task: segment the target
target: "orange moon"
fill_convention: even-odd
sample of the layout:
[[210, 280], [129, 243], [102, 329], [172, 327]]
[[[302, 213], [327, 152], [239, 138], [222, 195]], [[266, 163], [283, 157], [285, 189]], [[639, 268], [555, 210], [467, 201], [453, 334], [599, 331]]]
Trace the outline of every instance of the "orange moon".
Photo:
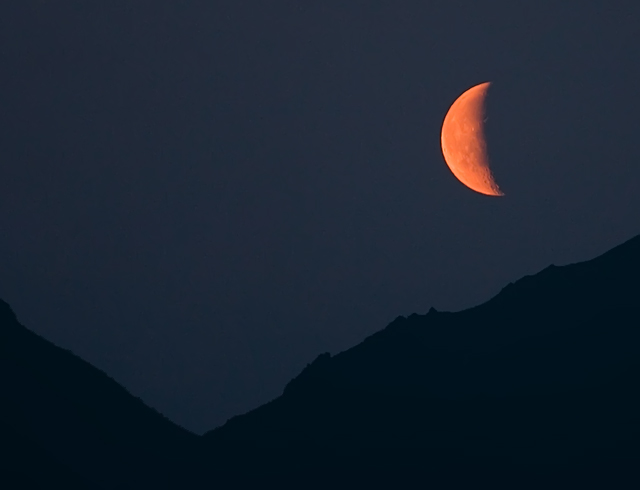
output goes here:
[[490, 169], [484, 130], [484, 123], [485, 101], [490, 82], [485, 82], [469, 89], [460, 96], [452, 105], [446, 115], [443, 123], [441, 135], [441, 145], [445, 161], [455, 177], [468, 187], [479, 193], [492, 196], [500, 196], [504, 195], [500, 190], [494, 179]]

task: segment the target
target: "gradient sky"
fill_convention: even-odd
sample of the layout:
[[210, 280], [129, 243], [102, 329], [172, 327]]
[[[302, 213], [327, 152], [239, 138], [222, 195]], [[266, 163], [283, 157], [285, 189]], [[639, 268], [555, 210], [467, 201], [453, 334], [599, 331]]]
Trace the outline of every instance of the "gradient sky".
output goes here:
[[[467, 308], [490, 298], [509, 282], [547, 267], [591, 258], [640, 232], [640, 59], [638, 45], [640, 3], [607, 1], [321, 1], [20, 1], [0, 5], [0, 297], [11, 304], [24, 325], [104, 370], [136, 395], [184, 427], [200, 433], [279, 395], [285, 384], [320, 353], [344, 351], [400, 315]], [[492, 198], [475, 193], [459, 183], [444, 164], [439, 145], [441, 123], [451, 103], [466, 89], [483, 81], [493, 81], [487, 102], [487, 136], [493, 173], [506, 197]]]

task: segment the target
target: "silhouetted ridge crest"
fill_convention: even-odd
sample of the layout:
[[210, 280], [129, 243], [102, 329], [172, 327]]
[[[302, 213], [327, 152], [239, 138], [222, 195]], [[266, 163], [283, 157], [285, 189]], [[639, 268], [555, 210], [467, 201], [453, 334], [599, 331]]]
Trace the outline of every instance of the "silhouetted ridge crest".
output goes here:
[[519, 483], [524, 475], [570, 471], [584, 479], [594, 467], [613, 475], [623, 468], [635, 470], [640, 464], [640, 391], [635, 388], [640, 374], [640, 281], [640, 235], [592, 260], [563, 266], [551, 266], [508, 285], [486, 303], [456, 313], [431, 310], [425, 315], [401, 316], [351, 349], [332, 356], [320, 356], [289, 383], [281, 397], [204, 435], [211, 448], [240, 441], [243, 448], [258, 448], [262, 455], [273, 451], [274, 457], [265, 461], [265, 467], [278, 467], [280, 461], [293, 461], [320, 474], [350, 468], [373, 485], [384, 468], [401, 475], [410, 467], [423, 478], [426, 485], [440, 474], [447, 483], [453, 474], [468, 475], [471, 484], [482, 470], [516, 475]]
[[[621, 488], [611, 482], [612, 475], [625, 475], [640, 488], [640, 391], [636, 388], [640, 373], [640, 235], [590, 261], [562, 266], [553, 266], [509, 284], [486, 303], [458, 312], [439, 312], [432, 308], [424, 315], [398, 316], [392, 323], [354, 347], [336, 355], [321, 354], [288, 383], [280, 397], [248, 413], [234, 417], [200, 439], [169, 422], [99, 370], [20, 325], [10, 307], [0, 299], [0, 450], [10, 454], [9, 464], [27, 476], [34, 463], [46, 476], [30, 483], [67, 488], [250, 488], [275, 483], [280, 487], [379, 487], [387, 474], [385, 487], [404, 488], [410, 484], [398, 484], [398, 476], [433, 487], [469, 488], [477, 485], [483, 474], [506, 476], [510, 488], [522, 488], [535, 474], [539, 479], [532, 488], [547, 488], [565, 477], [563, 488], [591, 485], [593, 469], [606, 475], [607, 487]], [[453, 476], [462, 482], [453, 487]]]
[[[54, 455], [61, 467], [70, 467], [83, 478], [108, 488], [127, 488], [153, 481], [159, 475], [163, 475], [160, 480], [168, 479], [171, 466], [167, 458], [176, 460], [191, 452], [196, 437], [171, 422], [153, 408], [147, 406], [106, 374], [67, 350], [58, 347], [22, 326], [6, 303], [0, 300], [0, 404], [2, 411], [2, 420], [23, 439], [38, 447], [34, 454], [47, 453]], [[160, 469], [149, 471], [159, 464]]]
[[300, 374], [289, 382], [284, 389], [284, 393], [291, 393], [300, 387], [304, 387], [310, 380], [322, 378], [324, 369], [331, 357], [330, 353], [326, 352], [317, 356], [315, 360], [307, 365]]

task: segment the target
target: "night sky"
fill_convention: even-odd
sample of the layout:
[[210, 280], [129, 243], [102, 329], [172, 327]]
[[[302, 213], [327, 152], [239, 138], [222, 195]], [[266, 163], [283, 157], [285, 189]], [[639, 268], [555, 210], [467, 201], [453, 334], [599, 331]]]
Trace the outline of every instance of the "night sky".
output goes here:
[[[603, 1], [321, 1], [22, 1], [2, 2], [0, 20], [0, 297], [11, 304], [24, 325], [104, 370], [133, 393], [184, 427], [201, 433], [278, 396], [286, 383], [321, 352], [336, 353], [356, 344], [400, 315], [467, 308], [489, 299], [508, 283], [543, 268], [592, 258], [640, 232], [640, 97], [639, 2]], [[483, 197], [460, 184], [445, 165], [440, 148], [440, 127], [450, 105], [465, 89], [484, 81], [493, 81], [487, 101], [487, 139], [493, 174], [505, 197]]]

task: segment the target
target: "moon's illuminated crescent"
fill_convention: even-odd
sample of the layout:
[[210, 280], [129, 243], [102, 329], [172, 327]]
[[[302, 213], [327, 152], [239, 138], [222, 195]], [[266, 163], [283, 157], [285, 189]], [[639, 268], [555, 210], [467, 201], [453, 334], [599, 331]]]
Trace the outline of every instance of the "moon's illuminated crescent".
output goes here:
[[486, 82], [473, 87], [464, 92], [452, 105], [446, 115], [442, 126], [441, 143], [443, 154], [446, 162], [453, 174], [465, 185], [475, 191], [486, 195], [497, 196], [503, 195], [493, 178], [489, 165], [484, 130], [484, 110], [486, 95], [491, 82]]

